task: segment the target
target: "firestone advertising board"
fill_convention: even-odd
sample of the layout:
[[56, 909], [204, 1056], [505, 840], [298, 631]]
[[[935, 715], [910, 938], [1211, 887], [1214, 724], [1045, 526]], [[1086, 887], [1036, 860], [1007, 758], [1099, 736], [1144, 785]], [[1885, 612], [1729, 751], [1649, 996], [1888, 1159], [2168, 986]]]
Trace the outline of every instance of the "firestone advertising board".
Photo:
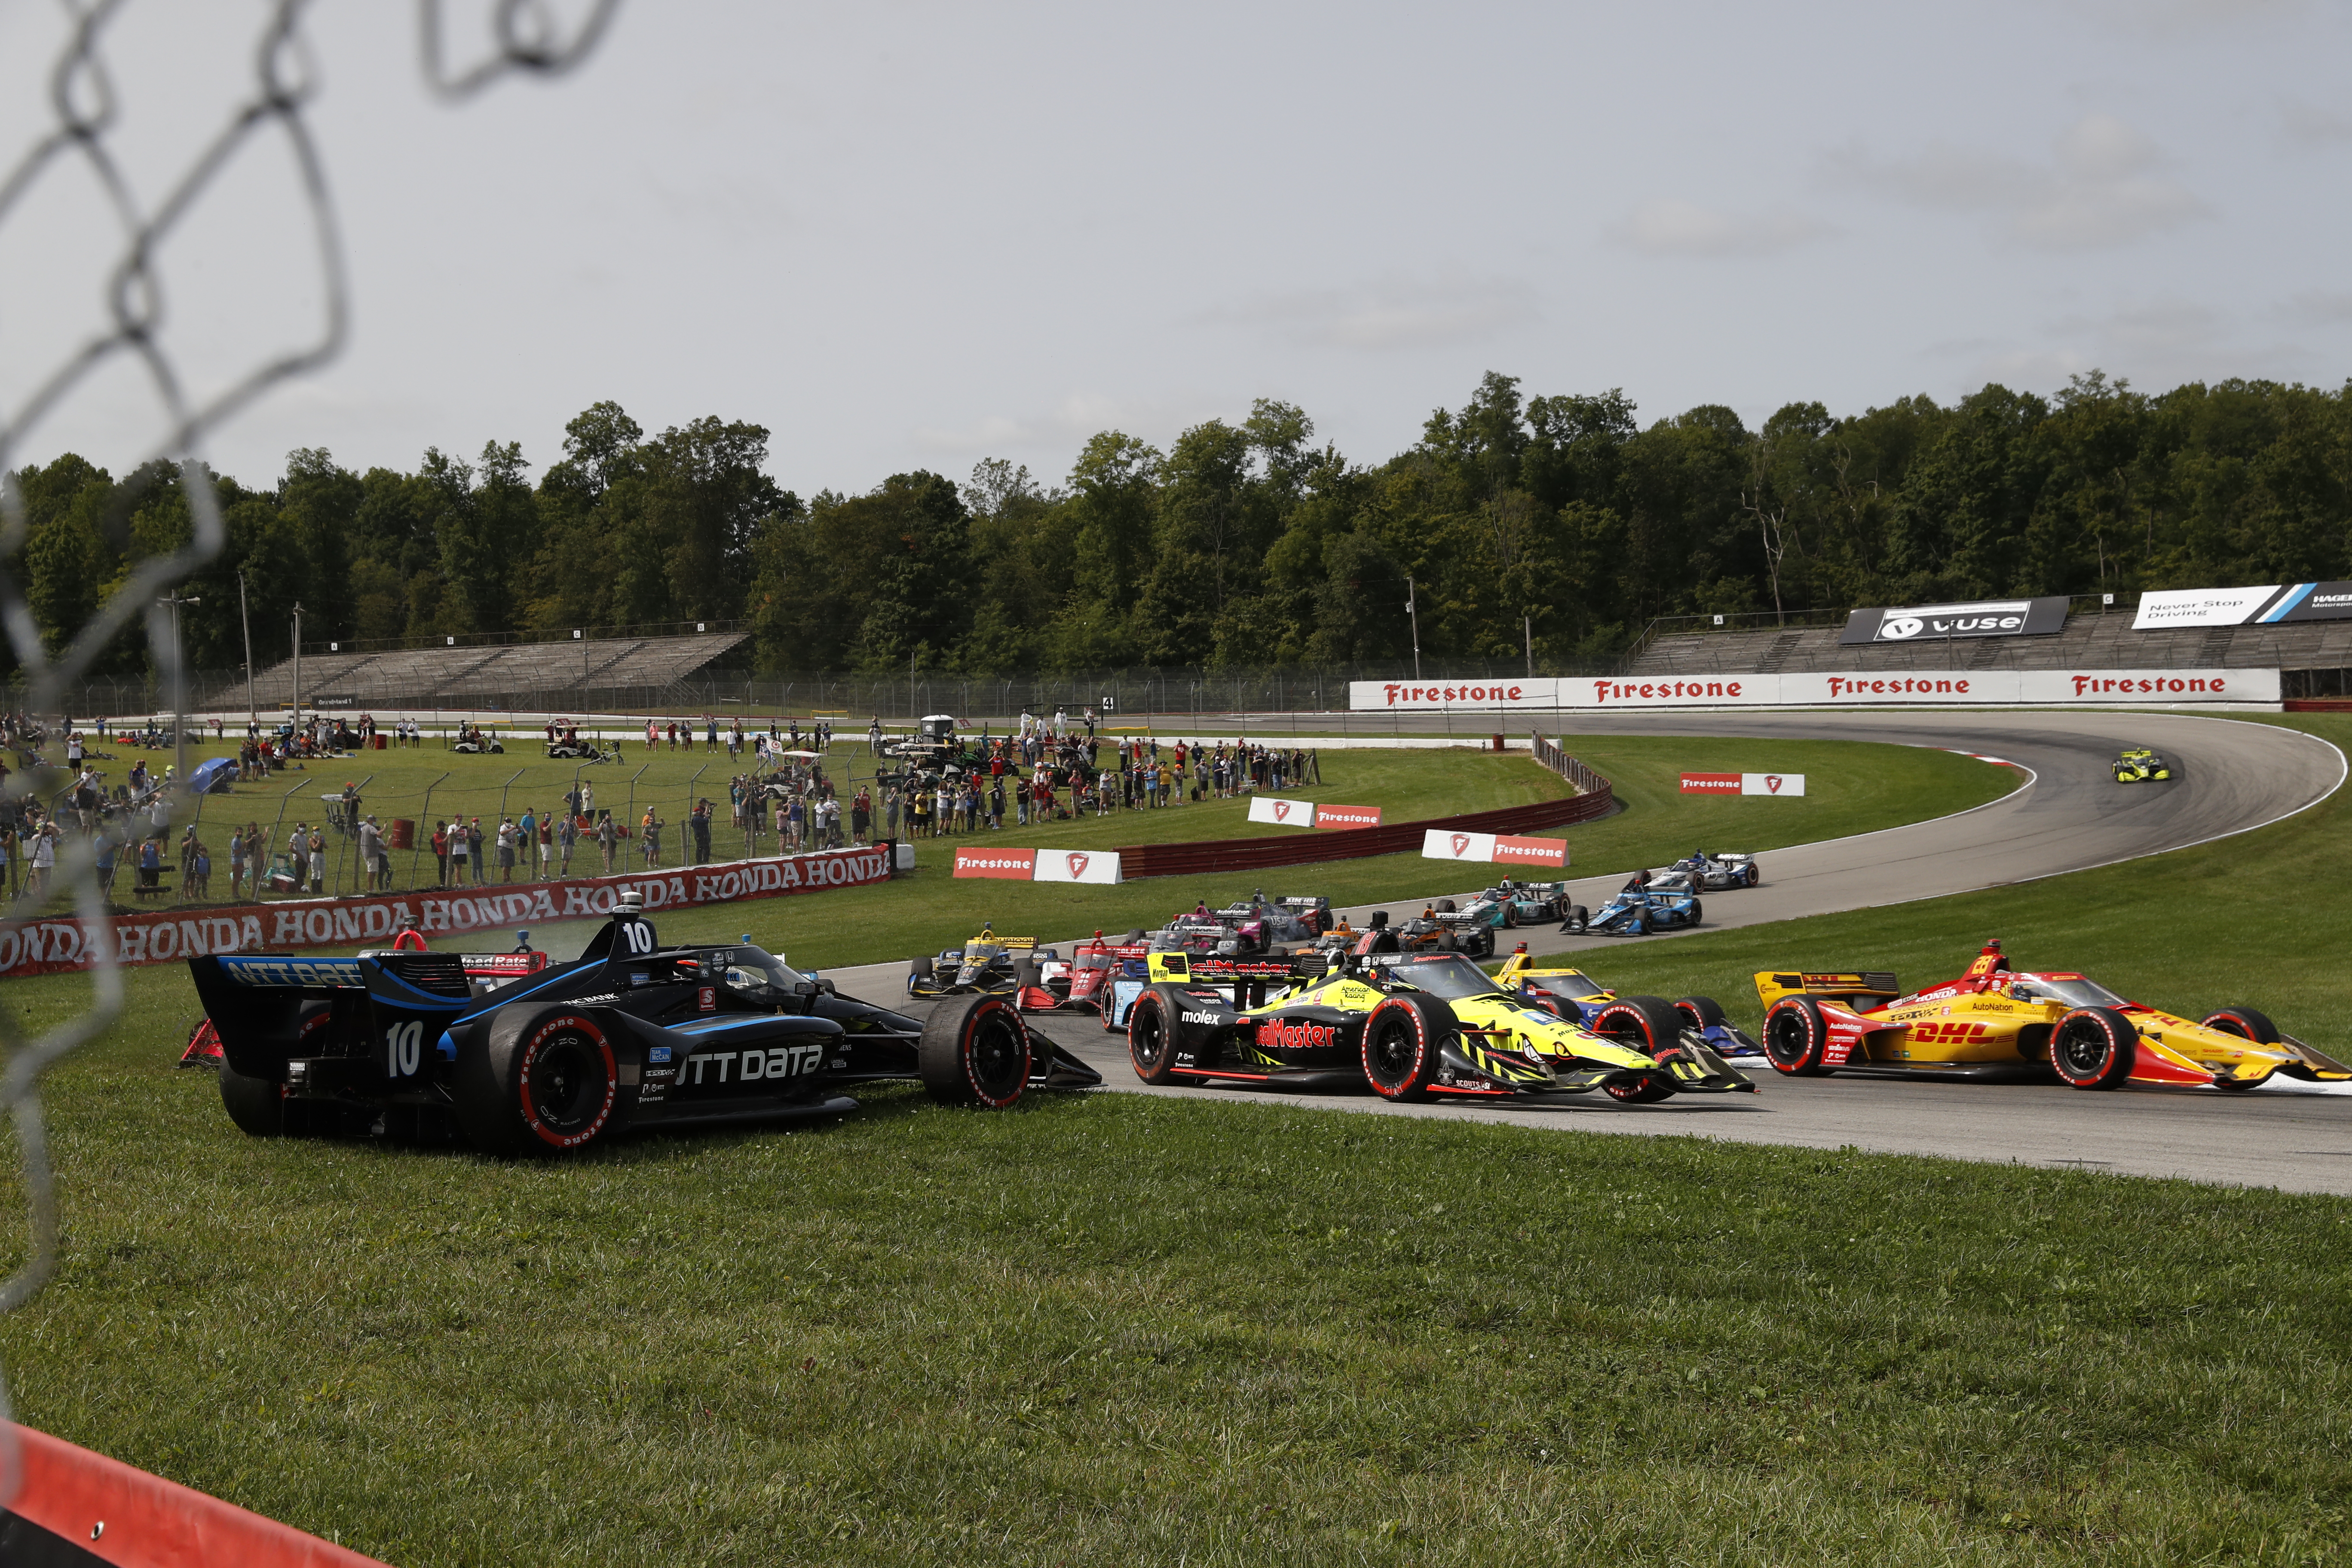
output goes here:
[[1470, 719], [1508, 711], [1579, 710], [1620, 710], [1760, 707], [1941, 707], [1981, 705], [2130, 706], [2188, 704], [2275, 703], [2280, 700], [2280, 673], [2276, 668], [1822, 672], [1657, 678], [1579, 678], [1462, 682], [1351, 682], [1352, 710], [1457, 713]]

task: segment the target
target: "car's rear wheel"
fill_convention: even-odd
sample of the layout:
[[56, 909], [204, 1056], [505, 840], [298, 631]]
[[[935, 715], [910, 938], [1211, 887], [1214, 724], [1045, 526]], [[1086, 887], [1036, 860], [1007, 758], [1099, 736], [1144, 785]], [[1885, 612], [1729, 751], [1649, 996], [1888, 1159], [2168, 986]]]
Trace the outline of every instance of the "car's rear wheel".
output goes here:
[[1127, 1027], [1131, 1065], [1141, 1081], [1158, 1086], [1172, 1082], [1175, 1039], [1175, 1017], [1165, 998], [1156, 990], [1147, 990], [1136, 997], [1129, 1011]]
[[926, 1089], [932, 1098], [944, 1103], [1005, 1109], [1018, 1102], [1031, 1075], [1033, 1042], [1013, 999], [1002, 994], [977, 994], [944, 1003], [927, 1018], [918, 1044], [919, 1071]]
[[1703, 906], [1701, 900], [1694, 898], [1689, 908], [1687, 923], [1694, 928], [1701, 923], [1703, 919]]
[[2275, 1044], [2281, 1041], [2281, 1032], [2266, 1015], [2252, 1007], [2236, 1006], [2218, 1010], [2200, 1020], [2200, 1027], [2236, 1036], [2254, 1044]]
[[1570, 904], [1565, 911], [1562, 921], [1562, 931], [1572, 934], [1581, 934], [1590, 928], [1590, 911], [1585, 906]]
[[488, 1153], [570, 1152], [589, 1145], [610, 1126], [618, 1099], [619, 1073], [615, 1052], [600, 1025], [585, 1013], [556, 1010], [529, 1017], [518, 1012], [494, 1019], [487, 1044], [459, 1057], [453, 1105], [460, 1129], [473, 1147]]
[[1770, 1008], [1764, 1022], [1764, 1048], [1767, 1058], [1777, 1070], [1787, 1076], [1822, 1076], [1832, 1070], [1824, 1064], [1829, 1028], [1820, 1005], [1811, 997], [1784, 997]]
[[234, 1124], [251, 1137], [278, 1137], [287, 1132], [284, 1086], [273, 1080], [246, 1077], [223, 1060], [219, 1068], [219, 1087], [224, 1106]]
[[1440, 913], [1452, 913], [1458, 912], [1455, 901], [1451, 899], [1441, 899], [1436, 905], [1436, 911]]
[[1403, 1101], [1426, 1100], [1438, 1076], [1443, 1043], [1459, 1029], [1451, 1009], [1435, 998], [1409, 994], [1386, 997], [1366, 1016], [1360, 1047], [1362, 1068], [1373, 1089], [1386, 1100]]
[[1755, 863], [1749, 862], [1743, 868], [1743, 883], [1747, 887], [1751, 889], [1760, 884], [1760, 869]]
[[2122, 1014], [2106, 1007], [2079, 1007], [2062, 1016], [2053, 1028], [2049, 1058], [2056, 1073], [2070, 1087], [2087, 1089], [2109, 1089], [2121, 1087], [2129, 1078], [2137, 1055], [2137, 1029]]
[[1515, 928], [1520, 923], [1516, 902], [1507, 900], [1503, 905], [1502, 921], [1505, 927]]

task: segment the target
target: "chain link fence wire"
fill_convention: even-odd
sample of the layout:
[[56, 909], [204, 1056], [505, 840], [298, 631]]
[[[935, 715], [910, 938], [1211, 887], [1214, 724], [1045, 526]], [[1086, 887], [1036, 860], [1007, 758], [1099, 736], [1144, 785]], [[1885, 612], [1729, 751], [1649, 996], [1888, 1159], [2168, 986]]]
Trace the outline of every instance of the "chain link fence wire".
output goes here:
[[[249, 56], [251, 77], [223, 122], [190, 128], [185, 155], [152, 198], [142, 197], [121, 152], [121, 108], [107, 53], [110, 41], [131, 24], [131, 0], [61, 0], [67, 37], [47, 74], [48, 119], [0, 182], [0, 232], [26, 227], [25, 211], [37, 189], [80, 175], [101, 195], [115, 232], [107, 266], [78, 280], [96, 288], [104, 327], [31, 378], [19, 401], [0, 409], [0, 626], [18, 663], [27, 725], [61, 714], [98, 655], [136, 618], [143, 624], [163, 689], [179, 690], [184, 670], [171, 615], [157, 598], [221, 549], [225, 526], [202, 455], [207, 437], [275, 385], [321, 368], [344, 347], [350, 321], [349, 280], [330, 180], [306, 113], [320, 93], [319, 66], [303, 26], [308, 0], [278, 0], [266, 8]], [[164, 416], [165, 434], [148, 458], [177, 467], [192, 518], [185, 545], [141, 561], [62, 651], [46, 649], [30, 610], [19, 562], [30, 531], [26, 505], [13, 479], [43, 424], [103, 373], [126, 360], [137, 367]], [[169, 297], [161, 247], [201, 212], [219, 175], [245, 148], [265, 138], [278, 138], [297, 172], [299, 209], [286, 231], [301, 231], [324, 306], [314, 331], [200, 398], [163, 340]], [[59, 1211], [38, 1087], [50, 1065], [110, 1027], [123, 1005], [121, 973], [102, 948], [84, 1005], [71, 1017], [36, 1036], [24, 1030], [14, 1009], [0, 1008], [0, 1095], [15, 1133], [27, 1226], [21, 1265], [0, 1284], [0, 1314], [17, 1309], [37, 1293], [57, 1266]], [[453, 26], [441, 0], [417, 0], [423, 76], [440, 99], [462, 101], [512, 71], [559, 77], [584, 60], [607, 32], [620, 0], [566, 6], [549, 0], [504, 0], [475, 12], [483, 37]], [[58, 889], [69, 889], [75, 913], [94, 923], [106, 913], [88, 839], [63, 839], [47, 893], [24, 892], [5, 910], [8, 919], [28, 916]], [[10, 805], [54, 797], [66, 776], [27, 743], [26, 763], [5, 784]], [[0, 1373], [0, 1500], [14, 1499], [23, 1475], [5, 1375]], [[29, 318], [69, 310], [79, 300], [0, 297], [0, 310]]]

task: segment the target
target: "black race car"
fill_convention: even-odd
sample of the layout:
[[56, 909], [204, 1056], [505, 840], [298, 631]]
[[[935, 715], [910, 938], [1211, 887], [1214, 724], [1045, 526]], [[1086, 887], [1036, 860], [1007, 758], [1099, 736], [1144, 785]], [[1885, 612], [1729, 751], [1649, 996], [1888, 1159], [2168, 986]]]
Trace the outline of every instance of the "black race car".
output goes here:
[[384, 951], [347, 958], [234, 955], [189, 959], [197, 991], [219, 1042], [222, 1099], [234, 1122], [252, 1135], [391, 1132], [428, 1141], [456, 1135], [486, 1152], [572, 1151], [629, 1128], [832, 1115], [856, 1108], [845, 1090], [865, 1082], [919, 1079], [937, 1100], [1007, 1107], [1030, 1089], [1093, 1087], [1100, 1075], [1026, 1027], [1011, 996], [959, 996], [922, 1021], [844, 996], [751, 944], [664, 949], [635, 905], [625, 902], [579, 958], [483, 990], [458, 952]]

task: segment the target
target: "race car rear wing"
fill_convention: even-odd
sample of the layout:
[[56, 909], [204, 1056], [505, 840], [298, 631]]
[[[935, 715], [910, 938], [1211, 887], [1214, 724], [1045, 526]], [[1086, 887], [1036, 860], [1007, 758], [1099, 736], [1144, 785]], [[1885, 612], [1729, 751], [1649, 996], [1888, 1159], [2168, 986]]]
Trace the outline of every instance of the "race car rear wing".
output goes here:
[[1769, 971], [1757, 973], [1754, 977], [1759, 999], [1767, 1010], [1783, 996], [1800, 994], [1839, 1001], [1859, 1012], [1888, 1005], [1902, 994], [1896, 973], [1890, 972], [1803, 972]]

